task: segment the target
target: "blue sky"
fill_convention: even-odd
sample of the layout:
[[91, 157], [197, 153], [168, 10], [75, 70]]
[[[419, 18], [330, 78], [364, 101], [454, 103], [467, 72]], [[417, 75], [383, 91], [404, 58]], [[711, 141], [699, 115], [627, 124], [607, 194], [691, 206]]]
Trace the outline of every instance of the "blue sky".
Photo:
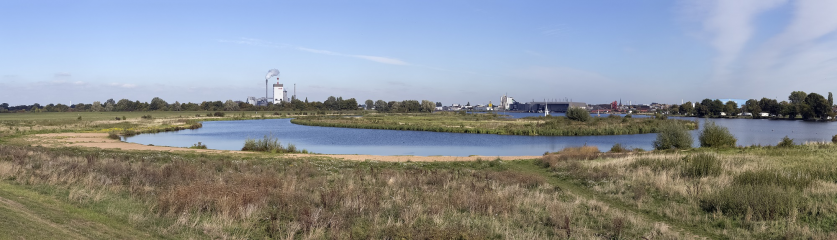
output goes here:
[[793, 89], [824, 94], [837, 88], [837, 1], [742, 0], [738, 1], [293, 1], [27, 1], [9, 0], [0, 2], [0, 101], [14, 105], [104, 101], [109, 98], [147, 101], [156, 96], [168, 101], [243, 100], [248, 96], [264, 96], [264, 76], [271, 67], [281, 70], [280, 83], [297, 86], [298, 98], [321, 101], [332, 95], [346, 98], [396, 100], [413, 99], [439, 101], [445, 103], [498, 103], [505, 92], [519, 101], [566, 98], [591, 103], [606, 103], [620, 99], [637, 103], [694, 101], [706, 98], [777, 98], [784, 101]]

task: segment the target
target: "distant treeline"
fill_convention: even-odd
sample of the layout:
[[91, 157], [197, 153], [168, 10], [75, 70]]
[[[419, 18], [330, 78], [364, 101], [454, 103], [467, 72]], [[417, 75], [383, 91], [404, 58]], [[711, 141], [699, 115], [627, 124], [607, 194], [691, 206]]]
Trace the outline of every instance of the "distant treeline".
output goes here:
[[750, 99], [742, 106], [738, 106], [737, 102], [729, 101], [725, 103], [717, 99], [713, 100], [707, 99], [694, 103], [694, 108], [692, 102], [687, 102], [681, 105], [673, 105], [668, 109], [670, 113], [677, 114], [690, 115], [702, 117], [720, 117], [722, 112], [729, 116], [735, 116], [742, 113], [751, 113], [754, 118], [760, 118], [761, 113], [768, 113], [769, 116], [774, 117], [793, 119], [801, 118], [809, 120], [833, 118], [836, 113], [832, 110], [834, 106], [832, 93], [830, 91], [827, 98], [817, 93], [806, 93], [802, 91], [794, 91], [789, 95], [788, 100], [779, 102], [775, 99], [763, 98], [759, 100], [754, 99]]
[[[115, 100], [110, 98], [104, 102], [96, 101], [90, 104], [80, 103], [68, 106], [63, 104], [50, 104], [43, 106], [37, 103], [29, 105], [10, 106], [6, 103], [0, 104], [0, 113], [15, 112], [96, 112], [119, 111], [245, 111], [326, 111], [357, 110], [361, 107], [354, 98], [344, 99], [340, 97], [329, 96], [324, 102], [295, 99], [277, 104], [270, 103], [266, 106], [257, 106], [244, 102], [237, 102], [232, 100], [220, 101], [204, 101], [200, 103], [181, 103], [177, 101], [170, 103], [158, 97], [154, 98], [149, 102], [132, 101], [128, 99]], [[379, 99], [377, 103], [367, 100], [367, 110], [373, 106], [380, 111], [389, 112], [429, 112], [435, 109], [435, 104], [427, 100], [423, 100], [420, 104], [417, 100], [392, 101], [388, 102]]]

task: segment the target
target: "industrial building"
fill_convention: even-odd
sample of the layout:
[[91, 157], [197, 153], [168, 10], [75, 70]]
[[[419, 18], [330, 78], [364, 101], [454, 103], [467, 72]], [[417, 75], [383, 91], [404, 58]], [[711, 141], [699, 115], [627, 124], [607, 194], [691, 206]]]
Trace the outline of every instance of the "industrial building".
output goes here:
[[543, 112], [548, 106], [548, 111], [553, 112], [565, 112], [571, 107], [575, 107], [585, 109], [587, 109], [587, 104], [582, 102], [531, 102], [523, 103], [515, 102], [509, 105], [509, 110], [512, 111], [535, 112]]
[[279, 104], [286, 101], [290, 101], [287, 98], [287, 90], [285, 90], [283, 84], [278, 83], [279, 78], [277, 78], [277, 83], [273, 84], [273, 91], [274, 89], [273, 96], [273, 103], [275, 104]]

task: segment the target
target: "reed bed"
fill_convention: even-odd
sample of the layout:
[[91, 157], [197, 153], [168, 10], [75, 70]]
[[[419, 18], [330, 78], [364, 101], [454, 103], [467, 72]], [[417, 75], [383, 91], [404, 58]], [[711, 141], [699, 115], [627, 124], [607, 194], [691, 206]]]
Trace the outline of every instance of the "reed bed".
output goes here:
[[671, 122], [682, 126], [688, 129], [697, 129], [696, 122], [681, 120], [665, 120], [646, 118], [594, 117], [584, 122], [570, 120], [564, 116], [552, 117], [530, 117], [519, 119], [513, 119], [494, 114], [464, 114], [433, 113], [431, 114], [371, 114], [360, 117], [320, 116], [299, 117], [291, 120], [292, 123], [313, 126], [376, 129], [465, 133], [511, 135], [573, 136], [602, 135], [614, 135], [656, 133], [664, 123]]

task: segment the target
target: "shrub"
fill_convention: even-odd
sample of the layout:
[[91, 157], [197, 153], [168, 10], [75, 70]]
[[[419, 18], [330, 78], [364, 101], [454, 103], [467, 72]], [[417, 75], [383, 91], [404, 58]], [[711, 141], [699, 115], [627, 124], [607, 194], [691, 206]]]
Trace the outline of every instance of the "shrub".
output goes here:
[[618, 115], [614, 114], [609, 114], [607, 118], [612, 119], [620, 119], [623, 118]]
[[224, 117], [225, 115], [225, 113], [221, 112], [215, 112], [213, 115], [217, 117]]
[[632, 118], [632, 115], [631, 114], [627, 114], [624, 118]]
[[150, 114], [148, 115], [144, 115], [140, 117], [143, 119], [153, 119], [151, 115]]
[[685, 177], [699, 178], [709, 176], [719, 176], [722, 170], [721, 162], [716, 156], [706, 153], [699, 153], [688, 156], [684, 158], [685, 163], [682, 169], [682, 175]]
[[837, 135], [834, 135], [832, 138], [832, 143], [837, 143]]
[[589, 112], [581, 108], [574, 107], [570, 107], [567, 111], [566, 114], [567, 118], [568, 118], [575, 121], [585, 122], [589, 120], [590, 116]]
[[655, 119], [662, 120], [666, 120], [668, 118], [667, 115], [664, 115], [659, 113], [655, 113]]
[[600, 151], [596, 146], [583, 146], [579, 147], [567, 147], [561, 150], [559, 154], [569, 159], [584, 160], [590, 160], [598, 158]]
[[200, 142], [197, 143], [192, 146], [188, 148], [195, 149], [207, 149], [207, 146], [205, 145]]
[[777, 144], [777, 147], [791, 147], [795, 145], [793, 139], [791, 139], [787, 136], [785, 136], [780, 143]]
[[127, 120], [127, 117], [123, 115], [122, 118], [122, 120]]
[[726, 127], [716, 125], [713, 121], [709, 121], [707, 120], [704, 124], [703, 130], [700, 132], [699, 139], [701, 147], [711, 147], [715, 148], [722, 147], [735, 147], [736, 142], [736, 138], [732, 135]]
[[108, 138], [118, 140], [120, 140], [120, 136], [117, 134], [118, 133], [113, 131], [108, 133]]
[[78, 116], [77, 120], [82, 120], [82, 116]]
[[615, 143], [610, 150], [610, 152], [618, 153], [625, 152], [630, 152], [630, 150], [626, 148], [619, 143]]
[[677, 149], [686, 149], [690, 148], [693, 141], [692, 137], [689, 133], [684, 127], [677, 124], [674, 122], [668, 121], [660, 125], [659, 132], [656, 139], [653, 143], [654, 148], [658, 150]]

